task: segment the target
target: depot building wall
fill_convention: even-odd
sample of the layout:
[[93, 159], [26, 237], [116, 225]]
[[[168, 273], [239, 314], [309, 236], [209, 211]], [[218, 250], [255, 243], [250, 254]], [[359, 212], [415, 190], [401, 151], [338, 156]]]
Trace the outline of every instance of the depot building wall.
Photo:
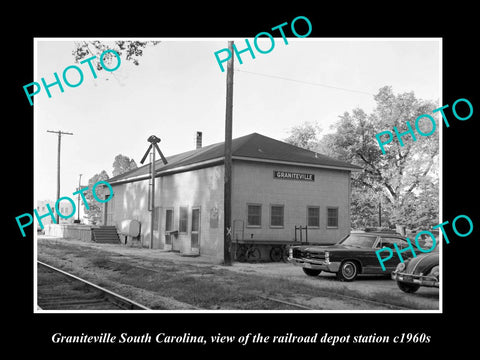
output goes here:
[[[203, 256], [207, 256], [223, 260], [223, 205], [224, 183], [224, 169], [222, 165], [185, 172], [159, 178], [157, 183], [162, 190], [159, 195], [161, 209], [160, 234], [165, 234], [165, 224], [166, 210], [173, 210], [173, 230], [178, 230], [178, 235], [172, 237], [172, 248], [183, 253], [197, 253]], [[193, 220], [194, 209], [198, 215], [199, 220], [198, 233], [198, 248], [193, 245]], [[186, 212], [185, 231], [180, 228], [181, 208]], [[162, 236], [159, 243], [164, 244], [164, 240]]]
[[[295, 236], [295, 225], [307, 226], [308, 222], [308, 207], [318, 208], [319, 213], [318, 226], [308, 226], [308, 242], [335, 243], [350, 232], [350, 171], [307, 167], [244, 161], [235, 160], [232, 175], [233, 192], [232, 197], [232, 219], [234, 223], [233, 240], [243, 237], [249, 240], [279, 240], [292, 241]], [[308, 181], [274, 178], [274, 171], [280, 171], [314, 175], [314, 181]], [[248, 219], [248, 205], [261, 205], [261, 221], [260, 226], [250, 226]], [[271, 220], [272, 205], [283, 207], [283, 226], [273, 226]], [[328, 226], [328, 212], [329, 208], [338, 210], [338, 226]]]
[[[142, 245], [148, 246], [147, 237], [150, 233], [150, 213], [148, 210], [148, 180], [134, 182], [117, 185], [111, 185], [113, 190], [113, 196], [109, 202], [105, 204], [106, 220], [104, 225], [112, 225], [116, 226], [117, 230], [121, 229], [121, 223], [125, 220], [137, 220], [140, 224], [140, 236], [133, 242]], [[125, 234], [119, 234], [123, 243], [125, 240]]]
[[[350, 171], [326, 169], [238, 160], [234, 159], [232, 170], [232, 240], [275, 240], [292, 241], [295, 236], [295, 225], [309, 226], [308, 241], [318, 243], [334, 243], [350, 232]], [[167, 175], [156, 178], [155, 221], [153, 248], [178, 251], [183, 254], [197, 254], [215, 259], [220, 263], [223, 259], [224, 216], [223, 206], [224, 184], [224, 168], [222, 164], [214, 166]], [[142, 225], [138, 242], [140, 246], [150, 247], [151, 213], [148, 209], [149, 201], [149, 180], [113, 185], [114, 196], [107, 204], [107, 225], [115, 225], [119, 230], [122, 220], [137, 220]], [[314, 181], [309, 181], [274, 178], [274, 170], [279, 171], [314, 175]], [[261, 206], [261, 222], [259, 226], [249, 226], [248, 206], [252, 204]], [[271, 219], [272, 206], [283, 206], [283, 226], [272, 225]], [[192, 217], [195, 209], [199, 215], [198, 246], [192, 247]], [[171, 211], [172, 223], [170, 230], [177, 230], [176, 234], [170, 237], [171, 245], [166, 242], [166, 229], [167, 211]], [[308, 207], [314, 207], [319, 209], [318, 226], [309, 225]], [[337, 226], [328, 226], [328, 212], [329, 208], [337, 210]], [[182, 207], [185, 216], [184, 232], [180, 228]]]
[[[214, 258], [220, 261], [223, 257], [223, 194], [224, 178], [223, 165], [160, 176], [155, 179], [155, 216], [153, 249], [160, 249], [173, 250], [185, 254], [197, 254]], [[138, 220], [141, 225], [140, 236], [138, 241], [142, 247], [150, 247], [151, 215], [149, 209], [149, 179], [135, 182], [113, 185], [114, 198], [108, 203], [107, 214], [107, 224], [115, 225], [119, 230], [122, 220]], [[173, 217], [170, 231], [178, 231], [170, 236], [171, 244], [167, 244], [166, 232], [167, 209]], [[194, 211], [198, 216], [199, 224], [194, 235], [192, 233], [192, 224]], [[198, 237], [198, 245], [192, 246], [194, 236]], [[186, 216], [181, 217], [181, 213]]]

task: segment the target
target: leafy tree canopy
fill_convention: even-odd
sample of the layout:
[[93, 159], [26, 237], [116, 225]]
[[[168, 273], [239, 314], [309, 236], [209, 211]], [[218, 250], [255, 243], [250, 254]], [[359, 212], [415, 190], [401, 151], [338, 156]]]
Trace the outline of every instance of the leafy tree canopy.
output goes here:
[[[374, 97], [377, 104], [374, 110], [369, 114], [358, 108], [339, 116], [339, 120], [332, 127], [335, 132], [324, 135], [316, 145], [308, 144], [309, 149], [318, 149], [326, 155], [360, 166], [364, 170], [352, 173], [352, 225], [372, 225], [378, 221], [378, 203], [382, 202], [382, 226], [386, 223], [407, 225], [414, 228], [438, 224], [438, 168], [439, 146], [438, 127], [442, 124], [437, 115], [435, 116], [437, 129], [432, 135], [424, 137], [415, 132], [416, 142], [410, 134], [402, 137], [404, 146], [400, 145], [395, 135], [393, 141], [385, 147], [385, 155], [381, 150], [375, 137], [377, 133], [387, 130], [393, 132], [393, 127], [397, 126], [399, 133], [407, 131], [406, 120], [415, 130], [415, 121], [418, 116], [425, 114], [432, 115], [432, 110], [439, 106], [432, 101], [426, 101], [416, 98], [413, 92], [394, 94], [391, 87], [385, 85]], [[298, 146], [308, 143], [308, 139], [316, 139], [316, 132], [308, 126], [300, 126], [293, 129]], [[432, 128], [431, 122], [425, 119], [418, 124], [423, 133], [429, 133]]]
[[[99, 223], [102, 219], [103, 209], [103, 204], [98, 202], [93, 195], [93, 187], [97, 182], [102, 180], [107, 181], [109, 177], [106, 171], [102, 170], [100, 173], [96, 174], [88, 180], [88, 185], [89, 191], [85, 191], [85, 197], [88, 203], [89, 209], [85, 208], [85, 214], [90, 223], [94, 225]], [[104, 191], [102, 186], [97, 186], [96, 190], [96, 194], [98, 198], [103, 199], [105, 195]]]
[[[74, 50], [72, 52], [76, 63], [92, 56], [97, 56], [97, 58], [93, 61], [97, 70], [100, 71], [103, 69], [100, 63], [99, 58], [102, 53], [107, 50], [115, 50], [120, 56], [136, 65], [140, 65], [138, 58], [142, 56], [145, 48], [149, 45], [158, 45], [161, 41], [116, 41], [112, 42], [94, 41], [76, 41]], [[104, 60], [105, 64], [110, 64], [115, 56], [115, 55], [110, 52], [105, 55]]]
[[131, 159], [127, 156], [125, 156], [121, 154], [120, 154], [115, 157], [115, 159], [113, 163], [113, 173], [112, 171], [113, 176], [116, 176], [137, 168], [137, 165], [134, 159]]
[[321, 132], [321, 128], [317, 124], [313, 124], [309, 122], [304, 123], [293, 127], [290, 131], [289, 137], [284, 140], [287, 143], [306, 149], [310, 150], [315, 151], [318, 146], [319, 142], [318, 136]]

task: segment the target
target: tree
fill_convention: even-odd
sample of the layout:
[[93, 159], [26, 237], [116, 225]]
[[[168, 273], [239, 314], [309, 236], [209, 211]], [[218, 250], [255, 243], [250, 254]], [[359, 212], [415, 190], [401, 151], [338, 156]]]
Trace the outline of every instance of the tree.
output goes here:
[[[93, 185], [99, 181], [103, 180], [106, 181], [109, 177], [106, 171], [102, 170], [99, 174], [95, 174], [93, 177], [88, 180], [88, 187], [90, 191], [84, 192], [89, 208], [88, 210], [85, 206], [85, 213], [87, 218], [91, 224], [95, 225], [101, 223], [103, 212], [103, 203], [99, 203], [93, 196]], [[105, 194], [104, 194], [101, 186], [97, 186], [96, 190], [96, 194], [98, 198], [103, 199]]]
[[317, 124], [313, 124], [309, 122], [305, 122], [300, 125], [294, 127], [290, 131], [290, 136], [283, 141], [293, 145], [306, 149], [310, 150], [315, 151], [318, 146], [319, 142], [318, 136], [321, 132], [321, 128]]
[[385, 211], [382, 211], [382, 218], [380, 223], [379, 214], [380, 200], [377, 194], [371, 189], [365, 186], [358, 188], [352, 186], [351, 201], [351, 224], [352, 228], [360, 228], [380, 226], [388, 226], [388, 223]]
[[[143, 50], [149, 45], [158, 45], [161, 41], [115, 41], [111, 43], [114, 45], [108, 45], [107, 43], [99, 41], [75, 41], [75, 47], [72, 54], [76, 63], [89, 57], [94, 56], [98, 57], [91, 62], [96, 64], [96, 69], [99, 71], [103, 70], [99, 58], [102, 53], [107, 50], [114, 50], [122, 57], [124, 57], [126, 61], [131, 61], [138, 66], [139, 64], [138, 58], [143, 55]], [[104, 64], [110, 64], [115, 55], [109, 52], [104, 55]]]
[[[407, 130], [406, 121], [414, 126], [416, 117], [423, 114], [432, 114], [432, 110], [438, 107], [434, 102], [417, 99], [412, 92], [395, 95], [389, 86], [380, 89], [374, 99], [378, 104], [371, 114], [367, 114], [361, 109], [355, 109], [351, 113], [345, 112], [334, 126], [335, 132], [324, 136], [321, 140], [322, 149], [326, 150], [326, 154], [362, 167], [363, 171], [352, 174], [352, 194], [356, 192], [356, 206], [367, 207], [365, 202], [382, 203], [382, 209], [389, 216], [388, 220], [392, 223], [407, 225], [418, 224], [420, 220], [424, 223], [436, 223], [438, 211], [438, 158], [439, 152], [438, 131], [427, 137], [417, 135], [414, 142], [410, 134], [402, 137], [404, 144], [403, 148], [395, 139], [385, 147], [386, 154], [382, 153], [375, 136], [379, 132], [388, 130], [393, 132], [393, 127], [397, 126], [399, 133]], [[422, 132], [428, 133], [430, 129], [425, 124], [421, 123]], [[376, 194], [377, 200], [366, 195], [370, 193]], [[367, 218], [373, 215], [364, 214]]]
[[115, 157], [114, 163], [113, 161], [113, 170], [112, 175], [115, 176], [122, 174], [129, 171], [137, 168], [137, 165], [134, 159], [130, 159], [128, 156], [124, 156], [120, 154]]

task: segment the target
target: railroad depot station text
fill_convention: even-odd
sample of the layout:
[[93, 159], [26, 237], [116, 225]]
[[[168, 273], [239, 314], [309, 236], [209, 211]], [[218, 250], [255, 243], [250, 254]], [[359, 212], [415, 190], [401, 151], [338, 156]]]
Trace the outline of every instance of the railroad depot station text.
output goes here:
[[326, 344], [333, 346], [349, 343], [365, 344], [382, 343], [429, 343], [431, 340], [431, 336], [424, 333], [402, 333], [395, 336], [381, 335], [375, 333], [371, 334], [361, 334], [331, 335], [328, 333], [316, 333], [309, 335], [296, 335], [290, 332], [282, 335], [267, 335], [260, 333], [250, 333], [238, 336], [220, 334], [211, 336], [195, 335], [188, 333], [184, 333], [180, 335], [172, 335], [161, 332], [151, 336], [150, 333], [139, 334], [135, 334], [122, 333], [117, 336], [110, 333], [102, 333], [98, 335], [90, 335], [82, 333], [81, 335], [64, 335], [61, 333], [56, 333], [51, 336], [51, 341], [56, 344], [87, 343], [97, 343], [140, 344], [144, 343], [173, 344], [216, 344], [237, 343], [244, 346], [248, 344], [266, 344], [270, 343], [279, 344], [291, 343], [304, 344], [311, 344], [315, 343]]

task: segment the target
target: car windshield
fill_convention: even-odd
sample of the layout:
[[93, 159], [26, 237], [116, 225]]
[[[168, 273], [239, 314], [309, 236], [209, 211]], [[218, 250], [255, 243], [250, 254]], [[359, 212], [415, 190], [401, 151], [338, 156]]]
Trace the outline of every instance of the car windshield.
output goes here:
[[346, 238], [339, 242], [343, 245], [355, 246], [365, 248], [363, 247], [372, 248], [376, 238], [375, 236], [369, 236], [362, 234], [351, 234], [346, 237]]

